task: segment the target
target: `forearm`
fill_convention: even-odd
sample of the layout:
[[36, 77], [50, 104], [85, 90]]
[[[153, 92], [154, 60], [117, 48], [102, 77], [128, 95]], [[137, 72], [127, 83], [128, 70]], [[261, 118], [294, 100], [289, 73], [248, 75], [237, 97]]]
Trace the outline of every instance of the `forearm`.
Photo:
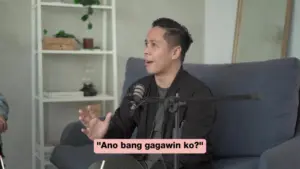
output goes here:
[[6, 100], [2, 94], [0, 94], [0, 116], [3, 116], [5, 119], [6, 121], [8, 118], [9, 108], [8, 104]]

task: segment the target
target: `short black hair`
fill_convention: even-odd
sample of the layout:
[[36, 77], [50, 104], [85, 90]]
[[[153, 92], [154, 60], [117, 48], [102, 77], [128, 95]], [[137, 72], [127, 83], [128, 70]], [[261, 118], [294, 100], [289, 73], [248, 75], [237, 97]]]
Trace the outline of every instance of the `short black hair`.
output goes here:
[[167, 42], [172, 45], [177, 45], [181, 46], [182, 49], [181, 54], [181, 60], [183, 63], [186, 53], [193, 42], [193, 40], [187, 28], [174, 20], [169, 18], [158, 18], [160, 19], [156, 19], [152, 24], [152, 27], [160, 27], [166, 30], [164, 37]]

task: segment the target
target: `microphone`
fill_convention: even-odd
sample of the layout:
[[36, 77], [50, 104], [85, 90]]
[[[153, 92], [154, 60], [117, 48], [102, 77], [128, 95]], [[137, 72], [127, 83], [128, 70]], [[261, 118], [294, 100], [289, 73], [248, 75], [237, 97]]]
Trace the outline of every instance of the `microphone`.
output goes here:
[[137, 108], [139, 104], [143, 99], [145, 93], [145, 89], [144, 85], [140, 84], [138, 84], [134, 86], [132, 94], [129, 94], [128, 96], [130, 99], [130, 104], [129, 102], [130, 106], [129, 106], [130, 108], [130, 112], [133, 113]]

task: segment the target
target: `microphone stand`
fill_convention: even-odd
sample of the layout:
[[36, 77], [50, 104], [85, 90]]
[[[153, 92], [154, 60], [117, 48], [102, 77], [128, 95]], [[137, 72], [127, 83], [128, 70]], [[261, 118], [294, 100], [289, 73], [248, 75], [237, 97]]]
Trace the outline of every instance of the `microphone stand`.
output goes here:
[[[180, 137], [180, 133], [179, 126], [180, 128], [179, 112], [179, 108], [187, 103], [180, 101], [178, 92], [177, 92], [175, 97], [170, 97], [169, 102], [169, 112], [175, 114], [175, 128], [174, 139], [179, 139]], [[179, 169], [179, 161], [178, 154], [175, 153], [174, 156], [174, 169]]]

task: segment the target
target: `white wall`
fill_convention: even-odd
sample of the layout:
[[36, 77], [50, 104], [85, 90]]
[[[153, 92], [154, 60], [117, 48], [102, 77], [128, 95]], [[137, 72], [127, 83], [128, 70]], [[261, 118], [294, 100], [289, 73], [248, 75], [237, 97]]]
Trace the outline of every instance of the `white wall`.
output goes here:
[[298, 0], [294, 0], [294, 11], [292, 22], [291, 36], [290, 41], [289, 52], [289, 56], [294, 57], [296, 57], [300, 59], [300, 1]]
[[0, 64], [0, 90], [5, 96], [9, 102], [10, 112], [8, 122], [8, 131], [3, 134], [4, 148], [4, 154], [6, 155], [7, 167], [9, 169], [25, 168], [27, 169], [31, 168], [31, 91], [30, 86], [31, 68], [30, 53], [31, 49], [30, 38], [30, 23], [29, 19], [30, 15], [30, 5], [27, 0], [21, 0], [17, 2], [13, 1], [0, 3]]
[[204, 62], [209, 64], [224, 63], [230, 63], [231, 61], [233, 42], [234, 38], [235, 20], [236, 16], [237, 0], [206, 0], [205, 3], [205, 40], [204, 47], [205, 45], [204, 52]]

